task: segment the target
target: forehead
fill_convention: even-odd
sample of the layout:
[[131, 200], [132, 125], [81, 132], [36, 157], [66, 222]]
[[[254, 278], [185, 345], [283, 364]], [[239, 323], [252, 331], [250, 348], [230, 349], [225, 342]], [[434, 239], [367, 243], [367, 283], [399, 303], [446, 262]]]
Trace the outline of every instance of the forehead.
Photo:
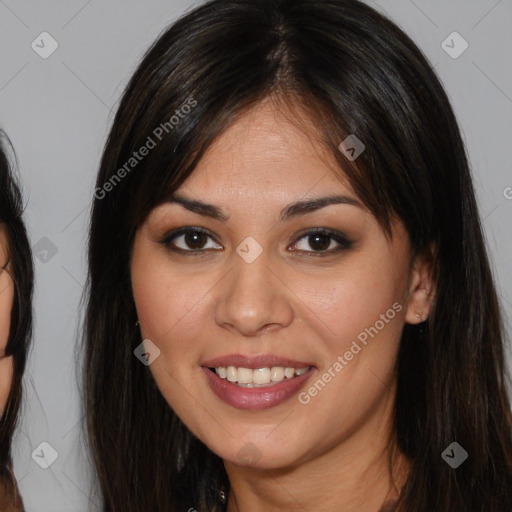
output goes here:
[[182, 187], [207, 196], [223, 197], [227, 200], [243, 197], [264, 200], [302, 197], [312, 192], [334, 192], [347, 193], [352, 192], [350, 187], [334, 157], [320, 141], [316, 129], [305, 113], [299, 119], [291, 117], [300, 115], [300, 110], [293, 114], [278, 108], [270, 101], [264, 101], [240, 116], [207, 150], [192, 174], [184, 183]]

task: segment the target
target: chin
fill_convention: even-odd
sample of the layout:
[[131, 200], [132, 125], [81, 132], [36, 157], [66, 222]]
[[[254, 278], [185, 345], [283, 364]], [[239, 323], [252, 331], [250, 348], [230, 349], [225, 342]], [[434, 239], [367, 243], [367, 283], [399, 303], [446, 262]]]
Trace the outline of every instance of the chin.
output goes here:
[[281, 443], [271, 443], [263, 441], [259, 442], [233, 440], [227, 445], [218, 445], [208, 444], [207, 446], [227, 463], [241, 467], [265, 470], [274, 469], [280, 469], [292, 466], [299, 462], [299, 447], [294, 444], [285, 446]]

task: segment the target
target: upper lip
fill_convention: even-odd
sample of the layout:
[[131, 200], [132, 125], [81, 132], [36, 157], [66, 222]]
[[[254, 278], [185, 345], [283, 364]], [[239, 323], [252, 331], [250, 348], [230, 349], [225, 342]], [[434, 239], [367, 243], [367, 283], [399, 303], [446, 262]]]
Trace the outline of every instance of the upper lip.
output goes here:
[[302, 368], [314, 366], [311, 362], [299, 361], [268, 354], [252, 355], [231, 354], [211, 359], [203, 362], [201, 366], [212, 368], [233, 366], [254, 369], [280, 366], [285, 367]]

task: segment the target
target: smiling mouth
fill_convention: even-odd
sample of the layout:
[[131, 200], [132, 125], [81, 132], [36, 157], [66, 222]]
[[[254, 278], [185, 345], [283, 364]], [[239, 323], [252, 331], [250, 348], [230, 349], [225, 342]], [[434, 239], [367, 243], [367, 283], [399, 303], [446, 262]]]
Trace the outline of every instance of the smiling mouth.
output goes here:
[[278, 384], [284, 381], [292, 380], [305, 374], [312, 367], [308, 366], [300, 368], [278, 366], [268, 367], [263, 367], [254, 369], [242, 367], [228, 366], [226, 367], [210, 367], [209, 369], [222, 379], [224, 379], [233, 384], [245, 388], [253, 388], [270, 387]]

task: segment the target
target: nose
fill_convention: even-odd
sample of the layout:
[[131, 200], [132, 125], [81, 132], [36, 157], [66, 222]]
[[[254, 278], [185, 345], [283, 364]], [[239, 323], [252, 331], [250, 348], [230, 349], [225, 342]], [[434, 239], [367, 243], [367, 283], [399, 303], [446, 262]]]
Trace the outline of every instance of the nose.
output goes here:
[[217, 324], [224, 328], [237, 332], [248, 337], [259, 336], [271, 330], [287, 327], [294, 319], [294, 310], [292, 306], [293, 293], [287, 285], [277, 269], [272, 269], [265, 250], [256, 260], [249, 263], [236, 253], [233, 254], [233, 268], [221, 282], [215, 310], [215, 317]]

